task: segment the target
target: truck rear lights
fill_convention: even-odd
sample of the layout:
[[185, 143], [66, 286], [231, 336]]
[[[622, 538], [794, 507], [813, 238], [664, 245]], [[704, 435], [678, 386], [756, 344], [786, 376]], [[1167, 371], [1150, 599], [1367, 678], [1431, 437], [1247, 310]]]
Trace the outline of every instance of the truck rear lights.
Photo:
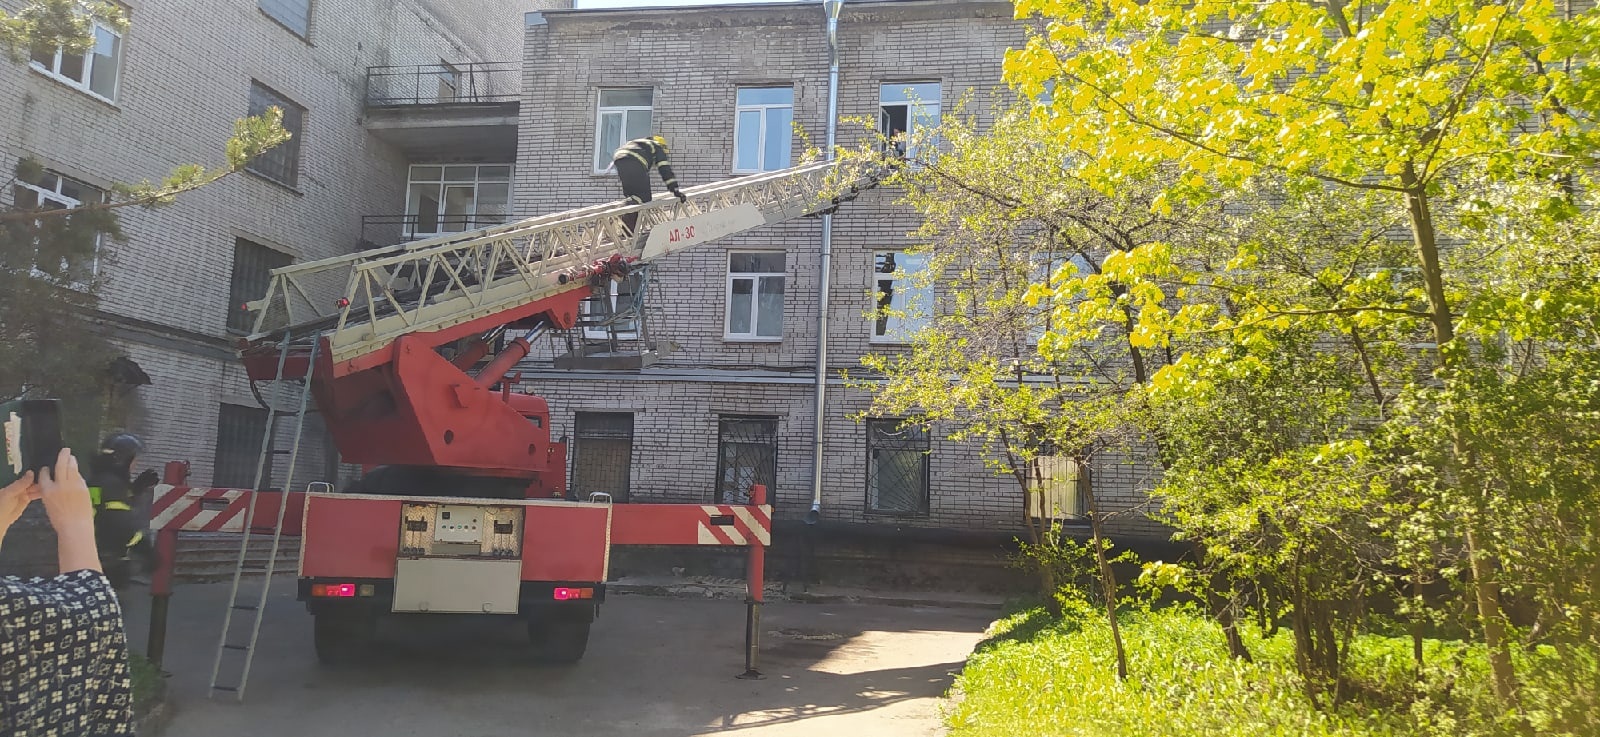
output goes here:
[[553, 588], [553, 599], [557, 601], [562, 601], [584, 599], [593, 599], [594, 588], [560, 587]]
[[358, 590], [357, 584], [352, 583], [340, 583], [336, 584], [313, 584], [311, 588], [312, 597], [330, 597], [339, 598], [356, 597]]

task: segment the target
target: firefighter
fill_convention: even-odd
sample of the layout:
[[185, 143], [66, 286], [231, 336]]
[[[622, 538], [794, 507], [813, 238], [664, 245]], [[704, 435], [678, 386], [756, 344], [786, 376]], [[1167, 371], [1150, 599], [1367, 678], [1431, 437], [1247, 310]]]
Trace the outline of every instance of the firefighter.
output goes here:
[[[649, 180], [649, 170], [655, 168], [669, 191], [683, 203], [687, 197], [682, 193], [672, 170], [666, 139], [660, 134], [625, 142], [613, 155], [613, 164], [617, 172], [626, 202], [630, 204], [643, 204], [653, 200]], [[633, 234], [638, 217], [638, 212], [626, 214], [623, 219], [628, 234]]]
[[153, 470], [147, 470], [135, 479], [130, 479], [132, 465], [142, 449], [142, 442], [134, 435], [114, 432], [103, 440], [99, 453], [91, 462], [87, 480], [94, 509], [96, 541], [104, 572], [115, 588], [123, 588], [130, 582], [133, 572], [133, 558], [135, 554], [148, 565], [154, 555], [143, 522], [135, 511], [136, 504], [153, 489], [159, 477]]

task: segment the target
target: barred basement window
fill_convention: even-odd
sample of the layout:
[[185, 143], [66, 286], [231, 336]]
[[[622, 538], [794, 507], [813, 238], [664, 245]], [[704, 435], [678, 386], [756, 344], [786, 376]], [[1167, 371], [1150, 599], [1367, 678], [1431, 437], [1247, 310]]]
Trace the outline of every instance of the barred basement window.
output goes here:
[[925, 515], [929, 508], [931, 439], [926, 427], [908, 423], [903, 419], [867, 419], [868, 438], [867, 507], [869, 512], [905, 515]]
[[288, 140], [264, 152], [249, 162], [246, 167], [248, 171], [290, 187], [297, 186], [305, 109], [279, 93], [257, 82], [251, 82], [248, 115], [253, 117], [264, 114], [272, 107], [280, 108], [283, 113], [282, 125], [291, 136]]
[[577, 412], [575, 416], [575, 439], [571, 488], [580, 500], [587, 500], [592, 492], [610, 493], [613, 502], [623, 503], [628, 501], [631, 479], [631, 458], [634, 428], [634, 414], [623, 412]]
[[715, 503], [749, 504], [751, 487], [756, 483], [767, 486], [769, 503], [776, 499], [777, 418], [733, 416], [725, 415], [719, 421], [718, 465]]
[[227, 327], [230, 331], [247, 334], [253, 330], [257, 313], [244, 309], [245, 303], [263, 298], [270, 284], [272, 269], [289, 265], [294, 260], [291, 256], [262, 245], [240, 238], [236, 238], [230, 288], [230, 309], [227, 320]]
[[[212, 483], [214, 487], [250, 489], [254, 481], [268, 419], [268, 411], [264, 408], [227, 404], [222, 404], [219, 411], [215, 459]], [[272, 488], [272, 465], [270, 459], [263, 472], [261, 488]]]

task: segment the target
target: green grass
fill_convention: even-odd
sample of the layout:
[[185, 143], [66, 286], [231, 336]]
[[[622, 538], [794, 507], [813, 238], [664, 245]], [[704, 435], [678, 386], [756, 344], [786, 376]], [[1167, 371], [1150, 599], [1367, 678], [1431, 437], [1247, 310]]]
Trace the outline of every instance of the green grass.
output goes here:
[[143, 656], [137, 653], [130, 653], [130, 666], [134, 703], [135, 717], [141, 717], [153, 707], [160, 697], [163, 678], [159, 669]]
[[[1367, 634], [1353, 643], [1347, 675], [1357, 691], [1337, 710], [1318, 710], [1307, 698], [1293, 669], [1292, 641], [1286, 631], [1268, 640], [1247, 631], [1244, 638], [1256, 661], [1248, 663], [1227, 657], [1222, 631], [1214, 622], [1183, 606], [1126, 613], [1121, 620], [1131, 675], [1126, 683], [1117, 682], [1108, 626], [1099, 618], [1053, 621], [1039, 608], [1018, 612], [997, 622], [988, 640], [972, 655], [957, 685], [961, 697], [947, 716], [955, 737], [1012, 737], [1018, 735], [1238, 737], [1353, 735], [1495, 735], [1515, 733], [1511, 725], [1496, 722], [1481, 649], [1457, 641], [1425, 640], [1425, 660], [1431, 665], [1422, 685], [1416, 683], [1409, 639]], [[1536, 733], [1588, 734], [1593, 725], [1559, 695], [1543, 716], [1527, 715]], [[1571, 675], [1589, 668], [1563, 668], [1547, 650], [1523, 655], [1518, 665], [1528, 674], [1566, 674], [1557, 679], [1571, 689]]]

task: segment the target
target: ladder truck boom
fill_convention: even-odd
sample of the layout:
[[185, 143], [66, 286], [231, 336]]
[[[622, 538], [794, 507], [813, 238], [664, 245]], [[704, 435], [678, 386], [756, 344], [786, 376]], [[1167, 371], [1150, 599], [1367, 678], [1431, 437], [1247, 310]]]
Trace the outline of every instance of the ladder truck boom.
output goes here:
[[[572, 328], [584, 299], [608, 279], [621, 276], [639, 264], [716, 239], [827, 210], [878, 182], [876, 171], [847, 172], [829, 161], [683, 189], [688, 201], [659, 200], [639, 205], [612, 203], [534, 217], [492, 227], [273, 269], [267, 295], [244, 306], [256, 314], [253, 333], [241, 341], [240, 353], [251, 381], [310, 377], [316, 405], [346, 463], [442, 468], [512, 482], [501, 495], [537, 497], [561, 496], [565, 491], [565, 447], [551, 442], [547, 403], [532, 394], [512, 394], [504, 378], [542, 330]], [[467, 374], [506, 330], [524, 332], [475, 375]], [[628, 234], [622, 216], [638, 213], [637, 233]], [[446, 359], [440, 347], [467, 342], [461, 353]]]

